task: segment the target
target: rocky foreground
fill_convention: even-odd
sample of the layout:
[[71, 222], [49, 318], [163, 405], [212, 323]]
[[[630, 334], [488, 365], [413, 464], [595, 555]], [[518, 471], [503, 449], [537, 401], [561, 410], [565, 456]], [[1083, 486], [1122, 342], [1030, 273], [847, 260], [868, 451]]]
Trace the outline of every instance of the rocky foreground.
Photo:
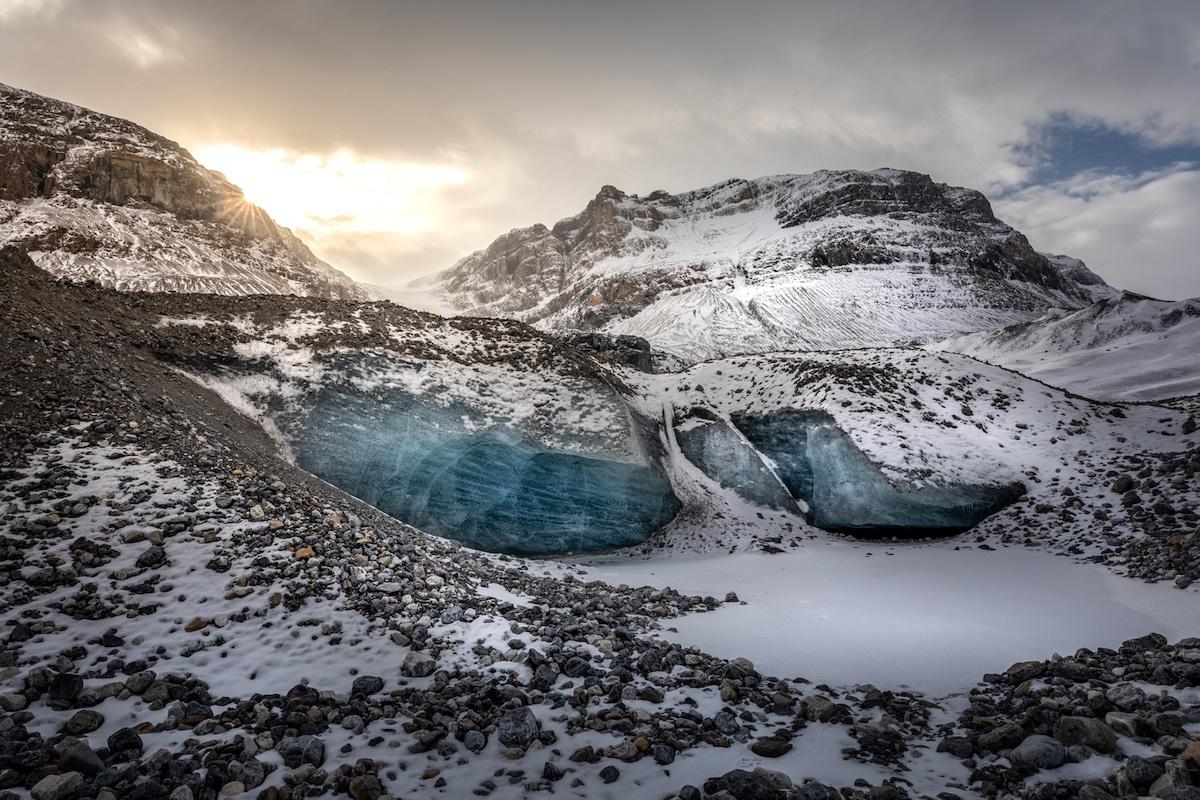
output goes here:
[[[774, 799], [1031, 797], [1035, 798], [1200, 797], [1200, 639], [1171, 644], [1151, 634], [1120, 647], [1019, 664], [987, 677], [965, 702], [867, 687], [834, 687], [763, 675], [744, 659], [725, 660], [653, 637], [673, 617], [739, 601], [579, 581], [569, 567], [482, 554], [418, 532], [291, 467], [256, 425], [149, 353], [137, 299], [90, 287], [56, 285], [11, 249], [0, 256], [0, 447], [0, 797], [113, 798], [538, 796]], [[1152, 471], [1128, 476], [1143, 496], [1159, 487]]]

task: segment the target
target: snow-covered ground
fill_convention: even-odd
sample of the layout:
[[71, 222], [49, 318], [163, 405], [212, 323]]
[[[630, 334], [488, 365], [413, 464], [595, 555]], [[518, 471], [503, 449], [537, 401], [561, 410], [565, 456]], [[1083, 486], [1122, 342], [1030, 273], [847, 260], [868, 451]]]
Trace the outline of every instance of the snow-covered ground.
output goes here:
[[643, 560], [594, 559], [587, 564], [587, 577], [615, 584], [667, 586], [683, 593], [721, 597], [733, 590], [743, 603], [671, 621], [667, 638], [726, 657], [747, 656], [764, 674], [806, 678], [816, 683], [870, 683], [883, 688], [907, 687], [936, 696], [966, 691], [985, 673], [1053, 652], [1068, 654], [1081, 647], [1111, 646], [1152, 629], [1173, 640], [1195, 634], [1200, 614], [1200, 590], [1179, 591], [1169, 584], [1146, 584], [1115, 576], [1101, 567], [1023, 547], [983, 550], [959, 540], [919, 544], [863, 543], [829, 539], [781, 554], [743, 553], [660, 557]]
[[950, 338], [929, 347], [934, 350], [963, 353], [1096, 399], [1130, 401], [1151, 401], [1200, 393], [1200, 300], [1163, 301], [1124, 293], [1071, 313], [1058, 312], [1025, 324]]

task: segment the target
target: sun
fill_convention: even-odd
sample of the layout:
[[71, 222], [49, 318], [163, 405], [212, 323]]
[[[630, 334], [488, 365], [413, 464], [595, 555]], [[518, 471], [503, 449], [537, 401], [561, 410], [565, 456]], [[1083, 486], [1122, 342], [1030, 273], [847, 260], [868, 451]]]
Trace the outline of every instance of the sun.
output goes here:
[[198, 147], [193, 153], [203, 165], [219, 171], [242, 189], [248, 201], [260, 206], [280, 224], [320, 239], [333, 235], [386, 233], [411, 236], [428, 230], [440, 222], [442, 207], [438, 196], [445, 190], [465, 184], [471, 179], [467, 171], [458, 165], [419, 163], [367, 157], [345, 148], [322, 154], [275, 148], [263, 149], [228, 143]]

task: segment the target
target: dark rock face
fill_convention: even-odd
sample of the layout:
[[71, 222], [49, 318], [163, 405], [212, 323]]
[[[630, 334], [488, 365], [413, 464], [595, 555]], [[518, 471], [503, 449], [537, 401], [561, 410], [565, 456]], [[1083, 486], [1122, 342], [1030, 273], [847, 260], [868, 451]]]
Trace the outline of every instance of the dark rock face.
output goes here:
[[602, 361], [632, 367], [643, 372], [653, 372], [650, 343], [644, 338], [629, 335], [613, 336], [593, 332], [578, 334], [568, 337], [568, 342], [576, 349], [587, 353]]

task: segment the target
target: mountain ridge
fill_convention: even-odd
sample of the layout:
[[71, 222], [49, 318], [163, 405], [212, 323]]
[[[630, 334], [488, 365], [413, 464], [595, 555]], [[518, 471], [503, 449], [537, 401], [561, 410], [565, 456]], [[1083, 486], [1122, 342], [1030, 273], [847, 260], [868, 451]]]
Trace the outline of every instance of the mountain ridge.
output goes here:
[[39, 266], [57, 276], [75, 281], [94, 280], [117, 288], [148, 291], [195, 291], [219, 294], [308, 294], [336, 299], [367, 299], [368, 291], [314, 255], [298, 237], [244, 197], [243, 191], [218, 172], [205, 168], [177, 143], [134, 123], [0, 83], [0, 244], [14, 244], [28, 251]]
[[437, 277], [442, 298], [461, 314], [513, 316], [548, 330], [580, 329], [641, 336], [686, 362], [743, 352], [931, 342], [953, 334], [1029, 321], [1054, 306], [1083, 307], [1108, 288], [1102, 282], [1084, 288], [1063, 262], [1057, 264], [1034, 250], [1025, 237], [996, 218], [986, 197], [977, 191], [936, 183], [929, 175], [887, 168], [870, 171], [844, 170], [732, 180], [676, 195], [660, 190], [641, 197], [605, 185], [580, 213], [548, 226], [540, 224], [508, 231], [486, 248], [465, 257]]

